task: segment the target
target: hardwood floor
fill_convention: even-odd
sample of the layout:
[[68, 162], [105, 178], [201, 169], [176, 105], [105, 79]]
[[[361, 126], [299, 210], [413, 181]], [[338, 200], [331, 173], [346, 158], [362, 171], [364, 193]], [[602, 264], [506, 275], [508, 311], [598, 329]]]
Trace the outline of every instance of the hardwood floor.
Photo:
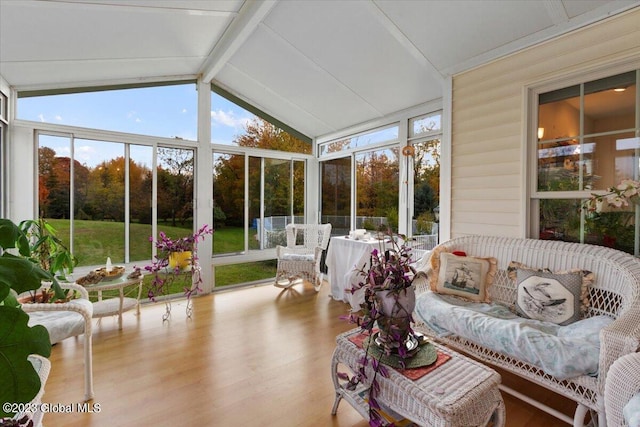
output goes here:
[[[194, 314], [192, 319], [185, 318], [185, 301], [174, 301], [171, 321], [161, 322], [164, 304], [144, 305], [138, 317], [132, 311], [124, 314], [122, 331], [117, 330], [117, 317], [103, 318], [100, 323], [94, 322], [93, 347], [95, 398], [92, 402], [100, 412], [81, 413], [73, 405], [71, 413], [48, 413], [43, 421], [47, 427], [68, 426], [248, 426], [335, 426], [364, 427], [368, 425], [348, 403], [342, 401], [335, 417], [330, 414], [334, 396], [330, 372], [330, 360], [337, 334], [355, 327], [339, 317], [347, 313], [348, 306], [329, 297], [326, 283], [318, 294], [306, 283], [284, 291], [269, 285], [218, 293], [194, 299]], [[51, 404], [76, 405], [83, 398], [82, 339], [71, 338], [55, 345], [51, 355], [52, 367], [43, 401]], [[505, 394], [508, 427], [567, 426], [563, 422]], [[560, 411], [571, 415], [574, 405], [553, 393], [532, 390], [529, 383], [516, 381], [503, 373], [503, 381], [526, 393], [530, 392], [550, 402]]]

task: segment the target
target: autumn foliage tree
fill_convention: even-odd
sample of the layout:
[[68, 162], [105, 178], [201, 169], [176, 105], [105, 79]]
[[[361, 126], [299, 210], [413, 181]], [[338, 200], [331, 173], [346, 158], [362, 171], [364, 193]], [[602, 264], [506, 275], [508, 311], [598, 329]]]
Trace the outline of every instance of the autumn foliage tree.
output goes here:
[[[290, 215], [291, 185], [293, 183], [293, 205], [295, 214], [303, 213], [304, 201], [304, 168], [302, 162], [293, 162], [293, 171], [291, 171], [292, 161], [266, 158], [265, 165], [264, 194], [267, 195], [265, 202], [265, 215]], [[227, 224], [241, 226], [244, 218], [244, 188], [245, 166], [243, 155], [218, 155], [214, 164], [214, 203], [224, 211]], [[244, 133], [236, 137], [234, 141], [238, 146], [311, 154], [311, 145], [298, 139], [267, 121], [256, 117], [246, 125]], [[261, 172], [260, 159], [256, 157], [250, 157], [248, 170], [249, 180], [250, 215], [254, 217], [259, 217]], [[289, 179], [293, 172], [293, 180]]]

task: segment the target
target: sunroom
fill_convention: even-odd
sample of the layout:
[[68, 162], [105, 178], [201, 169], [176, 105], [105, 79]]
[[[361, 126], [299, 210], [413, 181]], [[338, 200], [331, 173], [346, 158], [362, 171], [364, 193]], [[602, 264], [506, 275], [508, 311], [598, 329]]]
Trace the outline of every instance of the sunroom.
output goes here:
[[[334, 237], [362, 227], [374, 231], [381, 223], [409, 236], [437, 235], [439, 241], [470, 234], [550, 239], [606, 245], [640, 256], [640, 211], [590, 213], [579, 208], [592, 192], [601, 192], [625, 179], [639, 179], [640, 125], [640, 1], [455, 2], [435, 1], [99, 1], [0, 1], [0, 139], [1, 149], [0, 216], [17, 222], [42, 216], [55, 225], [79, 261], [74, 278], [104, 265], [107, 258], [129, 269], [149, 263], [156, 250], [149, 238], [163, 232], [177, 237], [210, 224], [216, 232], [198, 246], [203, 295], [267, 283], [275, 274], [275, 253], [287, 223], [332, 223]], [[321, 295], [331, 295], [332, 284], [326, 284]], [[318, 421], [293, 425], [326, 425]], [[306, 295], [306, 287], [292, 288]]]

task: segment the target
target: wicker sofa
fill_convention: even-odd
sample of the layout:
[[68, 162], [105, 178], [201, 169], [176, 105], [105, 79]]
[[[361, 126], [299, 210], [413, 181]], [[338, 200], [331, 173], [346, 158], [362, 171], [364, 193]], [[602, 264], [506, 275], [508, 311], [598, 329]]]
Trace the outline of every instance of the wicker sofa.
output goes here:
[[[497, 261], [497, 270], [489, 290], [490, 301], [513, 309], [517, 293], [516, 284], [506, 269], [513, 260], [533, 268], [556, 271], [577, 268], [593, 272], [595, 280], [588, 290], [589, 305], [584, 318], [605, 315], [615, 319], [600, 331], [600, 350], [597, 365], [598, 375], [583, 375], [567, 379], [559, 379], [541, 369], [508, 354], [504, 354], [484, 346], [482, 341], [473, 341], [460, 336], [429, 331], [440, 341], [496, 367], [502, 368], [569, 398], [578, 404], [573, 419], [549, 407], [503, 385], [501, 389], [575, 426], [583, 426], [588, 410], [596, 411], [600, 427], [606, 425], [604, 396], [606, 376], [612, 364], [623, 355], [637, 351], [640, 346], [640, 262], [631, 255], [605, 247], [556, 241], [484, 236], [465, 236], [452, 239], [439, 245], [432, 253], [462, 251], [469, 255], [480, 257], [494, 257]], [[419, 273], [415, 280], [417, 295], [431, 291], [428, 275], [432, 275], [430, 255], [423, 258], [417, 265]]]

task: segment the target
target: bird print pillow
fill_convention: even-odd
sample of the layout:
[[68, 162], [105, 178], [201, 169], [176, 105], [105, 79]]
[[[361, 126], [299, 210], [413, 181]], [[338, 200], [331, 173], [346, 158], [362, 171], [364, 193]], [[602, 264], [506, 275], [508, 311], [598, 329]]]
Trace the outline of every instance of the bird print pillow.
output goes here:
[[577, 273], [581, 274], [582, 279], [582, 283], [580, 301], [581, 301], [580, 308], [580, 317], [584, 318], [590, 305], [589, 295], [591, 286], [595, 283], [595, 277], [594, 273], [588, 270], [584, 270], [577, 268], [566, 270], [553, 272], [547, 268], [534, 268], [516, 261], [511, 261], [509, 264], [507, 269], [508, 277], [512, 280], [514, 289], [517, 287], [517, 273], [520, 269], [541, 272], [554, 273], [558, 275]]
[[517, 269], [517, 288], [516, 313], [522, 317], [554, 323], [560, 325], [568, 325], [580, 319], [581, 315], [580, 309], [582, 286], [582, 274], [578, 272], [560, 274], [540, 271]]

